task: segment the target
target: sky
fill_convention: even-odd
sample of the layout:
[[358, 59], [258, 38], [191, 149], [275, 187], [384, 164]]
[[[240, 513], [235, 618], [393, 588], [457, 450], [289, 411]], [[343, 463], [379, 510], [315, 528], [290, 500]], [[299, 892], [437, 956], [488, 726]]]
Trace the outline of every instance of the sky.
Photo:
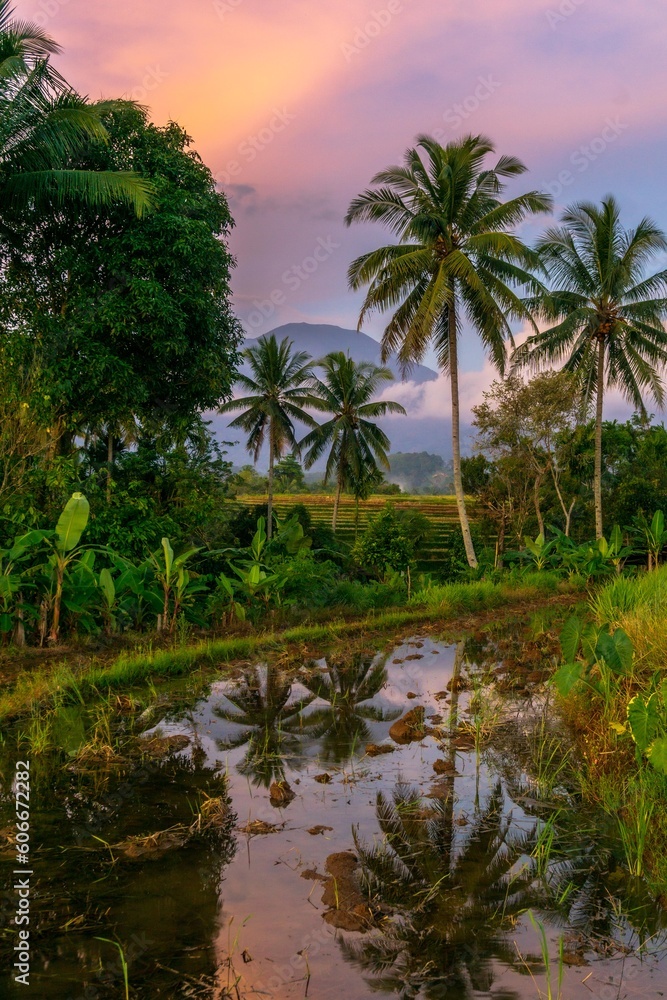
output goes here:
[[[248, 334], [255, 337], [287, 321], [328, 322], [355, 329], [362, 295], [348, 291], [345, 272], [351, 259], [385, 241], [387, 234], [378, 226], [345, 227], [342, 220], [351, 199], [368, 185], [374, 172], [398, 161], [419, 132], [434, 134], [442, 142], [471, 132], [491, 135], [499, 153], [517, 154], [530, 168], [509, 190], [537, 188], [553, 194], [556, 213], [575, 200], [597, 200], [611, 191], [620, 199], [627, 226], [648, 214], [667, 229], [667, 189], [664, 166], [667, 143], [667, 21], [663, 5], [652, 0], [355, 0], [113, 0], [26, 0], [16, 5], [18, 16], [34, 18], [64, 47], [56, 66], [76, 89], [92, 98], [125, 96], [147, 105], [157, 125], [174, 119], [189, 131], [197, 149], [228, 196], [236, 224], [230, 243], [238, 262], [233, 277], [234, 306]], [[463, 409], [479, 401], [494, 374], [471, 330], [462, 331]], [[391, 392], [415, 412], [446, 413], [447, 387], [440, 381], [425, 388], [394, 386]], [[607, 415], [623, 416], [629, 410], [612, 394]], [[542, 217], [522, 230], [532, 240], [549, 221]], [[384, 323], [376, 316], [363, 329], [379, 339]]]

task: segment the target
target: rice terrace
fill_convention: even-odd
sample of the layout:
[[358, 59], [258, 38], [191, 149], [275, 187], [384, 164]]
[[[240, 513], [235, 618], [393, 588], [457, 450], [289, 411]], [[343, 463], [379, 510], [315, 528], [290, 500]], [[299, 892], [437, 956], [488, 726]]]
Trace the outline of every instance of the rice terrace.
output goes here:
[[667, 379], [666, 14], [653, 4], [495, 2], [209, 2], [0, 0], [0, 997], [5, 1000], [297, 1000], [626, 1000], [667, 997]]

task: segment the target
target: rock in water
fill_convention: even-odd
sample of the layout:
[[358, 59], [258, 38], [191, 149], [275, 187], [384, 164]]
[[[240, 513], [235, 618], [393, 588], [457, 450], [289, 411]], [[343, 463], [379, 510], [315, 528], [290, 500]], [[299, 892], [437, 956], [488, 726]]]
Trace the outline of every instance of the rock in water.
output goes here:
[[329, 876], [325, 882], [322, 903], [329, 908], [323, 915], [326, 922], [335, 927], [346, 930], [363, 932], [373, 926], [373, 915], [356, 879], [356, 874], [359, 867], [358, 860], [354, 854], [346, 851], [333, 854], [327, 858], [325, 866]]
[[397, 749], [393, 746], [388, 744], [379, 744], [367, 743], [365, 750], [366, 755], [372, 757], [393, 752]]
[[417, 706], [392, 725], [389, 731], [389, 735], [396, 743], [403, 744], [421, 740], [425, 736], [424, 721], [425, 712], [423, 706]]
[[275, 807], [286, 806], [295, 798], [295, 794], [286, 780], [273, 782], [270, 787], [270, 803]]

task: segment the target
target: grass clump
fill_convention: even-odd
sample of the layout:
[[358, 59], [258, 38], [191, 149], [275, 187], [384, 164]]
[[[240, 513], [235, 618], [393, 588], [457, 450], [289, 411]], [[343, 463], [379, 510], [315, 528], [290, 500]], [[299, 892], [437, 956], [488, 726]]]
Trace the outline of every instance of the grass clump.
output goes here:
[[[657, 895], [667, 899], [667, 777], [662, 759], [652, 755], [652, 740], [658, 745], [667, 728], [664, 693], [667, 674], [667, 565], [657, 570], [632, 577], [618, 577], [601, 588], [590, 600], [588, 632], [588, 653], [584, 648], [579, 657], [587, 655], [589, 665], [581, 680], [561, 698], [562, 712], [576, 734], [580, 761], [579, 783], [584, 796], [602, 806], [617, 829], [622, 859], [631, 875], [645, 877]], [[625, 651], [616, 663], [613, 649], [616, 639]], [[564, 630], [561, 637], [565, 656], [567, 644]], [[641, 718], [632, 714], [634, 704]]]

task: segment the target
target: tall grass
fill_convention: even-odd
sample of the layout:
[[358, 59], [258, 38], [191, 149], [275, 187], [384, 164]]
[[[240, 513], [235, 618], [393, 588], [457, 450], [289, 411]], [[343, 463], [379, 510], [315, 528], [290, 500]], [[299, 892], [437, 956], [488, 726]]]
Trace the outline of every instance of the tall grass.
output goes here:
[[440, 611], [444, 614], [452, 614], [485, 610], [515, 601], [532, 600], [558, 591], [562, 582], [554, 573], [542, 572], [526, 574], [516, 582], [494, 582], [486, 580], [459, 583], [433, 584], [422, 588], [414, 593], [409, 603], [414, 606]]
[[609, 624], [612, 628], [619, 625], [624, 617], [640, 608], [645, 612], [662, 612], [667, 606], [667, 564], [658, 570], [651, 573], [642, 573], [635, 577], [618, 577], [602, 589], [592, 601], [592, 608], [599, 625]]
[[453, 583], [428, 586], [415, 592], [410, 601], [410, 605], [446, 612], [473, 611], [482, 608], [488, 608], [493, 607], [506, 601], [505, 591], [501, 585], [487, 581], [479, 581], [470, 583]]
[[631, 578], [620, 577], [603, 588], [592, 600], [591, 605], [593, 614], [599, 626], [608, 625], [612, 630], [619, 627], [623, 628], [633, 642], [637, 661], [649, 669], [659, 669], [665, 667], [665, 652], [667, 648], [667, 564], [658, 570]]
[[642, 572], [633, 577], [618, 577], [604, 585], [590, 600], [590, 613], [598, 626], [624, 630], [631, 640], [634, 653], [632, 668], [622, 675], [609, 670], [603, 661], [597, 665], [597, 694], [581, 687], [572, 690], [563, 707], [579, 738], [582, 765], [579, 780], [583, 796], [599, 803], [612, 819], [616, 827], [620, 854], [632, 876], [646, 877], [657, 895], [667, 892], [667, 815], [664, 804], [667, 793], [667, 778], [638, 755], [630, 736], [623, 728], [626, 721], [628, 703], [635, 694], [642, 694], [645, 700], [661, 681], [667, 664], [667, 565], [650, 573]]

